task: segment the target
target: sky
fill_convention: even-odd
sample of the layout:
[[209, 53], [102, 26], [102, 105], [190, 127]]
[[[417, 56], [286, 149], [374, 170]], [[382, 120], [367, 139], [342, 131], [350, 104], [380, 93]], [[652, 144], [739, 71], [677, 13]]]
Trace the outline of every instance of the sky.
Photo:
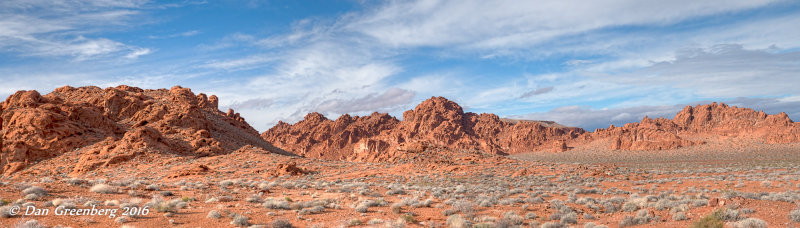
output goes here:
[[377, 111], [402, 117], [402, 112], [433, 96], [443, 96], [460, 104], [468, 112], [493, 113], [510, 118], [548, 120], [592, 130], [641, 120], [645, 116], [671, 118], [686, 105], [706, 104], [715, 101], [774, 113], [785, 112], [795, 121], [800, 117], [800, 2], [791, 0], [706, 1], [686, 0], [584, 0], [492, 1], [473, 0], [389, 1], [231, 1], [63, 0], [0, 0], [0, 98], [21, 90], [37, 90], [44, 94], [64, 85], [109, 87], [125, 84], [149, 89], [168, 88], [177, 85], [190, 88], [195, 92], [220, 96], [220, 110], [235, 109], [258, 131], [265, 131], [280, 121], [294, 123], [310, 112], [319, 112], [334, 120], [341, 114], [364, 115]]

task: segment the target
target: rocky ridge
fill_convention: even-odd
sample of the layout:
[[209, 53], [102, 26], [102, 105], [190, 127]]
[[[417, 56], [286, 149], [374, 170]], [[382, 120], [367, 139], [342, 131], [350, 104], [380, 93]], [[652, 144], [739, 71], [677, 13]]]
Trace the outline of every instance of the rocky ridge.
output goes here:
[[103, 89], [92, 86], [76, 88], [67, 86], [59, 88], [44, 96], [35, 91], [19, 91], [0, 103], [0, 142], [0, 174], [12, 174], [40, 161], [56, 157], [69, 152], [77, 152], [80, 158], [71, 173], [84, 173], [100, 167], [106, 167], [133, 159], [146, 154], [164, 153], [198, 157], [225, 154], [245, 146], [256, 146], [272, 152], [289, 154], [274, 147], [259, 137], [258, 132], [233, 110], [224, 113], [218, 110], [218, 99], [215, 95], [195, 94], [189, 89], [177, 86], [170, 89], [148, 90], [124, 86]]
[[404, 112], [402, 122], [386, 114], [374, 113], [370, 116], [360, 117], [343, 116], [334, 121], [329, 120], [320, 114], [314, 113], [307, 115], [304, 119], [293, 125], [282, 122], [262, 134], [265, 139], [279, 147], [306, 157], [342, 159], [360, 161], [385, 161], [404, 157], [408, 153], [420, 152], [432, 148], [446, 148], [452, 150], [483, 151], [498, 154], [520, 153], [530, 151], [547, 150], [562, 151], [567, 149], [566, 141], [581, 138], [586, 132], [581, 128], [550, 126], [552, 124], [533, 121], [509, 121], [500, 119], [497, 115], [484, 113], [478, 114], [469, 112], [465, 113], [459, 105], [442, 97], [433, 97], [418, 105], [415, 109]]
[[361, 161], [389, 161], [405, 157], [409, 154], [435, 148], [445, 148], [455, 151], [479, 151], [497, 154], [514, 154], [540, 151], [551, 152], [561, 152], [597, 141], [604, 142], [608, 150], [666, 150], [702, 144], [713, 138], [748, 138], [761, 140], [765, 143], [789, 143], [800, 142], [800, 124], [792, 122], [785, 113], [772, 115], [746, 108], [733, 107], [720, 103], [692, 106], [687, 106], [672, 119], [661, 118], [653, 119], [646, 117], [640, 122], [588, 132], [583, 129], [563, 126], [550, 122], [500, 119], [497, 115], [484, 113], [480, 114], [466, 112], [456, 103], [441, 97], [432, 97], [411, 110], [404, 112], [402, 122], [386, 114], [373, 113], [369, 116], [361, 117], [345, 115], [333, 122], [318, 113], [308, 114], [305, 119], [293, 125], [283, 122], [261, 134], [264, 139], [282, 148], [307, 157]]

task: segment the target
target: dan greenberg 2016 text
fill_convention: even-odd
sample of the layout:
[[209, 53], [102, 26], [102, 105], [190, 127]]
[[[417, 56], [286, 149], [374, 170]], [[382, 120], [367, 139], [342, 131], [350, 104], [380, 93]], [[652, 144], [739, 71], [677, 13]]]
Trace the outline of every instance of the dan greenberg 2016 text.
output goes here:
[[[107, 216], [110, 218], [115, 218], [120, 209], [114, 208], [97, 208], [94, 204], [89, 208], [74, 208], [56, 207], [53, 211], [55, 216]], [[24, 210], [20, 212], [20, 207], [12, 208], [11, 212], [17, 214], [29, 216], [49, 216], [51, 212], [49, 208], [38, 208], [34, 206], [26, 206]], [[136, 207], [123, 207], [122, 210], [122, 216], [143, 216], [149, 214], [149, 208], [147, 207], [140, 208]]]

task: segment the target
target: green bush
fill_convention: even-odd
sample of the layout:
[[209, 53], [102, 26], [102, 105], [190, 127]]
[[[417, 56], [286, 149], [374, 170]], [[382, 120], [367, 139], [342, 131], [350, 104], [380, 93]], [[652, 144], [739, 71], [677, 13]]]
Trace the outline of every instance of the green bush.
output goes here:
[[700, 220], [696, 221], [692, 224], [691, 228], [723, 228], [724, 224], [722, 220], [718, 216], [719, 212], [716, 212], [701, 218]]

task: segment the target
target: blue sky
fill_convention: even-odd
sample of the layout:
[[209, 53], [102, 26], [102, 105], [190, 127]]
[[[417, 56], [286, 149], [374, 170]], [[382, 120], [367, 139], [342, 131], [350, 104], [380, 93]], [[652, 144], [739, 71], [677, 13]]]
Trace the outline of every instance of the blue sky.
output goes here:
[[344, 113], [362, 115], [377, 111], [398, 115], [430, 96], [443, 96], [460, 103], [467, 111], [495, 113], [504, 117], [552, 120], [589, 129], [641, 120], [645, 115], [671, 117], [684, 106], [718, 101], [764, 110], [769, 113], [786, 112], [796, 121], [800, 115], [800, 2], [779, 0], [717, 1], [678, 0], [674, 1], [626, 0], [604, 1], [258, 1], [176, 1], [169, 2], [93, 0], [81, 1], [12, 0], [0, 2], [0, 96], [5, 97], [16, 91], [36, 89], [45, 94], [62, 85], [107, 87], [125, 84], [147, 88], [167, 88], [178, 85], [221, 97], [221, 109], [233, 108], [262, 132], [279, 121], [296, 122], [309, 112], [318, 111], [333, 119]]

